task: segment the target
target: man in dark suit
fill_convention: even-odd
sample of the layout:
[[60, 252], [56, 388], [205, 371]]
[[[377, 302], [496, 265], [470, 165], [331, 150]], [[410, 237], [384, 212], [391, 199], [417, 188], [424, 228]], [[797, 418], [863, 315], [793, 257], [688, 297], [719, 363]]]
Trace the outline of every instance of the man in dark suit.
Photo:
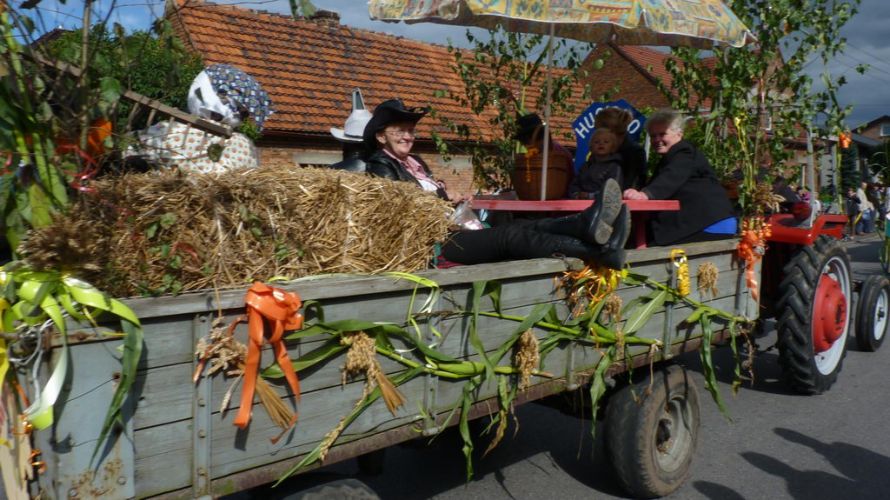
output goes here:
[[661, 246], [683, 243], [731, 238], [737, 233], [737, 222], [728, 195], [719, 182], [713, 169], [705, 156], [690, 143], [683, 140], [684, 120], [680, 114], [672, 110], [655, 112], [647, 121], [647, 129], [652, 148], [661, 158], [649, 183], [640, 190], [628, 189], [624, 191], [624, 198], [629, 200], [672, 199], [680, 201], [680, 211], [655, 212], [650, 220], [652, 237], [655, 244]]

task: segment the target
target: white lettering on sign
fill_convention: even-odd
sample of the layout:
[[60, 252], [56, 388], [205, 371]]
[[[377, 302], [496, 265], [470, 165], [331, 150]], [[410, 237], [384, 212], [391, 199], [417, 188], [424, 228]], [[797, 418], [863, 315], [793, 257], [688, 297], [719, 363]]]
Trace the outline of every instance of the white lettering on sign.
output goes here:
[[641, 123], [639, 119], [635, 119], [628, 125], [627, 132], [632, 135], [639, 131], [641, 127]]

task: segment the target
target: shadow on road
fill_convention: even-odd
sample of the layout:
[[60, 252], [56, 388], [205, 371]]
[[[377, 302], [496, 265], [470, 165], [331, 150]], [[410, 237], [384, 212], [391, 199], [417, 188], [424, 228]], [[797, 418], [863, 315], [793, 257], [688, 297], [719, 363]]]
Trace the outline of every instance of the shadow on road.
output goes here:
[[790, 429], [775, 427], [774, 432], [779, 436], [790, 442], [807, 447], [824, 457], [836, 470], [837, 474], [821, 471], [799, 469], [787, 463], [764, 454], [753, 452], [745, 452], [741, 454], [743, 458], [756, 467], [767, 473], [786, 480], [788, 494], [793, 498], [806, 498], [816, 500], [846, 498], [886, 498], [886, 492], [890, 490], [890, 458], [859, 446], [841, 442], [824, 442]]
[[692, 486], [704, 496], [713, 500], [745, 500], [745, 497], [728, 487], [718, 484], [706, 481], [695, 481]]

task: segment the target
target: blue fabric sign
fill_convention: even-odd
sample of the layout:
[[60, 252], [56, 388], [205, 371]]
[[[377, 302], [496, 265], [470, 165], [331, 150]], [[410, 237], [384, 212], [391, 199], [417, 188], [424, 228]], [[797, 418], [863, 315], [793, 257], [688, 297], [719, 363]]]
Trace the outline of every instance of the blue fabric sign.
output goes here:
[[594, 102], [573, 121], [573, 128], [576, 136], [577, 146], [574, 162], [574, 169], [576, 173], [578, 172], [585, 162], [589, 153], [589, 140], [591, 135], [594, 130], [595, 116], [603, 109], [607, 107], [616, 107], [629, 110], [633, 115], [634, 119], [628, 126], [628, 135], [634, 140], [639, 141], [646, 120], [643, 114], [636, 109], [624, 99], [607, 102]]

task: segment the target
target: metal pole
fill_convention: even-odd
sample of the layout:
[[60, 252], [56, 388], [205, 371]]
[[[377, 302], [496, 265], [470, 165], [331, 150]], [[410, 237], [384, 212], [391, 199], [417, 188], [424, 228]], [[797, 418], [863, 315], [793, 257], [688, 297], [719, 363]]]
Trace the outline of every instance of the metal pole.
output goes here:
[[552, 48], [555, 25], [555, 23], [550, 23], [550, 32], [547, 45], [547, 64], [545, 94], [544, 121], [544, 137], [541, 176], [541, 192], [540, 197], [542, 201], [546, 200], [547, 182], [547, 174], [549, 157], [550, 139], [551, 92], [551, 77], [553, 53]]
[[812, 139], [812, 129], [808, 127], [807, 134], [807, 156], [806, 181], [807, 188], [810, 193], [810, 201], [809, 201], [811, 212], [808, 222], [808, 226], [812, 227], [818, 214], [814, 210], [817, 204], [817, 197], [815, 177], [814, 156], [814, 151]]

